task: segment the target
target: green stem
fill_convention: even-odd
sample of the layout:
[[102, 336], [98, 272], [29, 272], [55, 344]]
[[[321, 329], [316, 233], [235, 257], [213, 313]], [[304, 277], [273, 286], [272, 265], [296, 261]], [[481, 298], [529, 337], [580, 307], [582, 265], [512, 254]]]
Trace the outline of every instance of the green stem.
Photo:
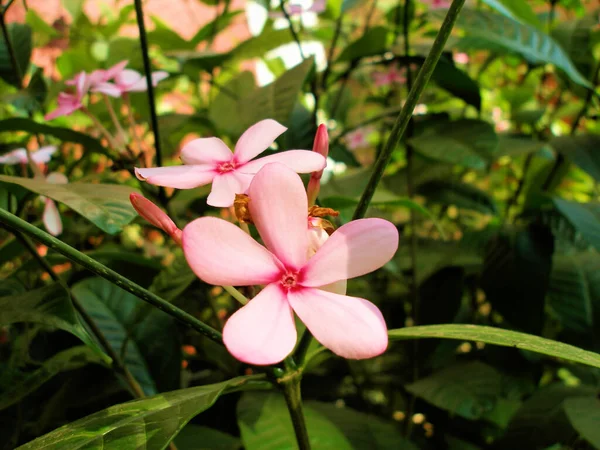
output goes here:
[[68, 286], [57, 274], [45, 258], [40, 255], [31, 240], [19, 231], [13, 230], [14, 236], [23, 244], [38, 263], [49, 275], [55, 282], [59, 283], [68, 294], [74, 307], [97, 339], [107, 354], [112, 360], [112, 367], [117, 374], [123, 377], [133, 393], [135, 398], [143, 398], [145, 395], [139, 384], [135, 379], [114, 350], [100, 329], [92, 318], [72, 294]]
[[294, 354], [294, 358], [297, 362], [298, 366], [303, 367], [304, 363], [305, 363], [306, 357], [307, 352], [312, 340], [312, 335], [308, 329], [306, 329], [300, 340], [300, 341]]
[[248, 299], [234, 287], [232, 286], [222, 286], [224, 290], [228, 293], [236, 300], [243, 305], [245, 305], [248, 303]]
[[181, 322], [218, 343], [222, 343], [222, 335], [216, 330], [184, 311], [114, 271], [56, 238], [5, 210], [0, 207], [0, 222], [13, 230], [21, 231], [50, 248], [62, 254], [72, 261], [78, 263], [92, 272], [131, 293], [175, 318]]
[[295, 433], [298, 446], [300, 450], [310, 450], [311, 447], [302, 406], [301, 391], [301, 374], [298, 372], [287, 372], [285, 376], [279, 380], [291, 418]]
[[285, 8], [284, 0], [280, 0], [280, 8], [282, 12], [288, 23], [288, 27], [293, 39], [298, 47], [299, 53], [302, 59], [302, 60], [306, 59], [302, 49], [300, 40], [298, 35], [293, 25], [291, 17]]
[[327, 79], [331, 71], [333, 63], [333, 57], [338, 40], [340, 36], [343, 20], [344, 12], [340, 11], [340, 15], [338, 17], [336, 21], [333, 38], [327, 54], [327, 65], [322, 76], [321, 81], [321, 89], [325, 89], [327, 86]]
[[414, 109], [435, 68], [442, 53], [447, 40], [450, 35], [465, 0], [453, 0], [429, 53], [416, 79], [415, 84], [408, 94], [405, 104], [396, 121], [384, 148], [380, 154], [374, 166], [373, 173], [354, 213], [353, 219], [358, 219], [364, 217], [375, 190], [383, 175], [386, 167], [390, 160], [393, 152], [407, 127]]

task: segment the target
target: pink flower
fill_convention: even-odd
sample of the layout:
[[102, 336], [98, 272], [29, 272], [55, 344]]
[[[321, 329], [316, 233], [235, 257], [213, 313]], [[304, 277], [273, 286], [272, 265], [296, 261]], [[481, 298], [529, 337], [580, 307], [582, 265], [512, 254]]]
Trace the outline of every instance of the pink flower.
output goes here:
[[[321, 155], [325, 158], [327, 158], [329, 150], [329, 139], [326, 125], [320, 124], [317, 130], [313, 145], [313, 151]], [[324, 170], [320, 170], [312, 173], [308, 184], [307, 191], [309, 205], [313, 205], [317, 198], [320, 190], [320, 181]]]
[[71, 114], [75, 111], [82, 108], [84, 106], [82, 102], [85, 95], [87, 94], [90, 87], [90, 80], [88, 75], [82, 71], [71, 80], [76, 89], [75, 93], [71, 94], [63, 92], [59, 93], [57, 101], [58, 103], [58, 108], [45, 116], [45, 120], [52, 120], [57, 117]]
[[183, 229], [183, 250], [189, 265], [200, 278], [210, 284], [232, 286], [265, 285], [261, 292], [231, 317], [224, 326], [223, 336], [226, 347], [238, 359], [250, 364], [265, 365], [280, 362], [294, 349], [297, 337], [293, 312], [297, 314], [318, 341], [338, 355], [346, 358], [359, 359], [374, 357], [385, 351], [388, 341], [385, 321], [379, 309], [368, 300], [329, 292], [319, 288], [335, 282], [360, 276], [378, 269], [390, 260], [398, 247], [398, 233], [394, 225], [385, 220], [373, 218], [354, 221], [338, 228], [309, 259], [309, 236], [307, 232], [307, 198], [301, 178], [290, 169], [280, 164], [268, 164], [257, 173], [249, 188], [249, 206], [253, 221], [266, 247], [259, 244], [235, 225], [214, 217], [198, 218]]
[[323, 169], [326, 164], [325, 158], [317, 153], [304, 150], [291, 150], [252, 160], [270, 146], [278, 136], [287, 129], [273, 119], [267, 119], [257, 123], [244, 132], [237, 142], [233, 153], [219, 138], [202, 138], [194, 140], [185, 145], [181, 152], [182, 166], [150, 168], [135, 168], [137, 178], [159, 186], [165, 186], [180, 189], [189, 189], [212, 183], [212, 190], [207, 200], [208, 204], [217, 207], [228, 207], [233, 205], [235, 194], [242, 194], [246, 192], [254, 175], [265, 165], [272, 162], [279, 162], [300, 173], [308, 173]]
[[[14, 165], [17, 164], [27, 164], [28, 162], [26, 149], [19, 148], [0, 156], [0, 164]], [[56, 146], [44, 146], [37, 151], [32, 153], [32, 159], [35, 164], [45, 164], [50, 161], [52, 154], [56, 152], [57, 148]]]
[[[304, 9], [302, 5], [298, 4], [289, 4], [285, 6], [287, 12], [289, 16], [295, 16], [300, 15], [305, 12], [312, 12], [317, 14], [325, 11], [326, 7], [326, 0], [314, 0], [312, 4], [308, 9]], [[281, 18], [285, 16], [280, 10], [276, 10], [269, 13], [269, 17], [274, 18]]]
[[354, 150], [365, 147], [369, 146], [367, 139], [367, 137], [371, 130], [367, 128], [360, 128], [345, 135], [345, 141], [347, 146], [350, 150]]
[[130, 196], [130, 201], [137, 213], [153, 225], [170, 235], [173, 240], [180, 246], [182, 242], [182, 232], [175, 224], [169, 216], [165, 213], [156, 205], [141, 195], [133, 192]]
[[105, 70], [100, 69], [92, 72], [89, 76], [91, 85], [94, 87], [99, 84], [109, 81], [113, 79], [124, 70], [129, 61], [124, 60]]
[[[92, 89], [93, 92], [99, 92], [114, 97], [119, 97], [128, 92], [137, 92], [146, 91], [148, 88], [146, 77], [138, 72], [130, 69], [119, 70], [115, 75], [113, 83], [107, 81], [97, 83]], [[151, 73], [152, 82], [153, 86], [157, 86], [158, 82], [168, 77], [168, 73], [163, 71], [160, 71]]]
[[[45, 227], [50, 234], [57, 236], [61, 234], [63, 230], [62, 222], [58, 208], [56, 204], [52, 199], [42, 196], [41, 199], [45, 202], [45, 206], [42, 218]], [[51, 172], [46, 178], [46, 182], [53, 184], [67, 184], [68, 180], [64, 174], [56, 172]]]
[[373, 72], [372, 77], [374, 82], [377, 87], [389, 86], [389, 85], [397, 83], [406, 83], [406, 70], [404, 67], [399, 69], [394, 65], [389, 68], [388, 72]]
[[468, 64], [469, 60], [469, 57], [467, 53], [464, 53], [461, 52], [453, 54], [453, 59], [455, 63], [460, 64]]
[[430, 9], [435, 9], [448, 8], [450, 5], [450, 0], [423, 0], [423, 2], [429, 5]]

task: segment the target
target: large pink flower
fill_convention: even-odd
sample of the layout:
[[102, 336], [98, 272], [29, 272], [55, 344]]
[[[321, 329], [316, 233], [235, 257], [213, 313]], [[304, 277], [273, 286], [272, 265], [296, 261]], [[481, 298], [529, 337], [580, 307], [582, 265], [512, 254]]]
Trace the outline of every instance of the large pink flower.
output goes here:
[[265, 285], [262, 291], [228, 320], [224, 329], [224, 342], [230, 352], [237, 358], [250, 364], [265, 365], [280, 362], [294, 349], [297, 337], [294, 319], [294, 311], [319, 342], [340, 356], [353, 359], [371, 358], [385, 351], [388, 341], [385, 321], [379, 309], [367, 300], [325, 291], [321, 287], [369, 273], [381, 267], [393, 257], [398, 245], [398, 232], [391, 222], [376, 218], [356, 220], [341, 227], [322, 243], [311, 258], [310, 254], [307, 214], [307, 198], [301, 178], [288, 168], [280, 164], [268, 164], [257, 173], [248, 189], [250, 213], [266, 247], [261, 245], [233, 224], [217, 218], [205, 217], [197, 219], [183, 229], [183, 249], [190, 267], [201, 279], [210, 284], [234, 286]]
[[308, 173], [325, 168], [326, 161], [323, 156], [315, 152], [304, 150], [291, 150], [253, 160], [257, 156], [268, 148], [287, 128], [274, 120], [267, 119], [257, 123], [244, 132], [237, 142], [233, 154], [222, 140], [213, 137], [196, 139], [186, 144], [182, 150], [181, 155], [184, 165], [180, 166], [135, 169], [137, 177], [152, 184], [180, 189], [188, 189], [212, 183], [212, 189], [207, 201], [209, 205], [220, 207], [228, 207], [233, 205], [235, 194], [241, 194], [246, 192], [254, 175], [265, 165], [272, 162], [279, 162], [299, 173]]

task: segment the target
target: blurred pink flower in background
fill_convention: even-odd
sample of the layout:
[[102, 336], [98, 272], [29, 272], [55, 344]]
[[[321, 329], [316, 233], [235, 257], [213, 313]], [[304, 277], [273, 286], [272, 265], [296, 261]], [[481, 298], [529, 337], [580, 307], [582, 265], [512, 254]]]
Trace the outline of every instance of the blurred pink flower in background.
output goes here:
[[[115, 74], [113, 82], [101, 82], [95, 85], [92, 89], [93, 92], [99, 92], [114, 97], [119, 97], [128, 92], [139, 92], [146, 91], [148, 88], [146, 77], [138, 72], [130, 69], [125, 69]], [[152, 85], [155, 86], [170, 75], [166, 72], [162, 71], [158, 71], [151, 74], [152, 81]]]
[[46, 115], [44, 120], [52, 120], [57, 117], [62, 116], [69, 115], [83, 107], [83, 99], [88, 92], [90, 85], [89, 75], [82, 71], [71, 80], [69, 80], [66, 84], [75, 85], [75, 93], [67, 93], [63, 92], [59, 93], [57, 101], [59, 107]]
[[375, 85], [378, 87], [388, 86], [392, 84], [398, 83], [402, 84], [406, 82], [406, 71], [405, 67], [398, 69], [397, 65], [395, 64], [390, 66], [386, 72], [373, 72], [371, 75]]
[[[299, 15], [306, 12], [310, 12], [318, 14], [326, 10], [326, 0], [314, 0], [312, 4], [308, 9], [304, 9], [302, 5], [290, 3], [284, 6], [289, 16], [294, 16]], [[274, 18], [280, 18], [284, 17], [284, 13], [279, 10], [274, 10], [269, 13], [269, 17]]]
[[460, 52], [453, 54], [453, 59], [455, 63], [460, 64], [468, 64], [469, 62], [469, 58], [468, 54]]
[[422, 0], [424, 4], [428, 4], [430, 9], [435, 9], [448, 8], [450, 5], [451, 1], [449, 0]]
[[367, 147], [370, 145], [367, 139], [368, 135], [374, 130], [370, 127], [366, 127], [364, 128], [360, 128], [346, 134], [344, 138], [347, 146], [350, 150], [355, 150], [361, 148]]
[[[19, 164], [28, 164], [27, 152], [24, 148], [20, 148], [11, 151], [1, 156], [0, 157], [0, 164], [14, 165]], [[37, 164], [45, 164], [50, 161], [52, 154], [56, 152], [57, 148], [56, 146], [44, 146], [35, 152], [31, 152], [32, 161]]]
[[[47, 231], [54, 236], [57, 236], [61, 234], [63, 230], [62, 220], [56, 203], [51, 199], [43, 196], [39, 197], [45, 202], [45, 207], [43, 213], [42, 220]], [[46, 178], [46, 182], [53, 184], [68, 184], [68, 179], [64, 174], [56, 172], [51, 172]]]

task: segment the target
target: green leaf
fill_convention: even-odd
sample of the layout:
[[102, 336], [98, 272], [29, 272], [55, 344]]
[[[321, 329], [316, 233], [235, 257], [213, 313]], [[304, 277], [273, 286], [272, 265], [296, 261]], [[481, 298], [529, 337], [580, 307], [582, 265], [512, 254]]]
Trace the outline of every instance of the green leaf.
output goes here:
[[59, 284], [57, 283], [21, 294], [4, 297], [0, 297], [0, 324], [5, 325], [22, 322], [30, 323], [36, 323], [60, 329], [70, 333], [77, 337], [83, 342], [94, 349], [109, 364], [111, 360], [97, 346], [82, 326], [67, 293]]
[[[16, 59], [18, 66], [18, 72], [22, 78], [26, 73], [29, 66], [32, 49], [32, 37], [31, 28], [27, 25], [16, 23], [8, 23], [7, 30]], [[17, 75], [16, 69], [13, 65], [6, 42], [3, 38], [0, 42], [0, 77], [8, 83], [20, 88], [21, 81]]]
[[420, 326], [389, 330], [388, 334], [391, 341], [399, 340], [425, 338], [454, 339], [468, 341], [474, 341], [526, 350], [566, 360], [600, 368], [600, 354], [583, 350], [570, 345], [536, 336], [504, 329], [484, 326], [447, 324], [449, 325], [440, 325]]
[[473, 106], [479, 110], [481, 109], [481, 98], [479, 84], [474, 80], [465, 72], [458, 68], [453, 64], [441, 58], [436, 66], [432, 75], [432, 80], [441, 88], [464, 101], [468, 104]]
[[530, 136], [516, 134], [500, 133], [498, 136], [498, 150], [496, 153], [496, 157], [508, 156], [514, 158], [532, 153], [536, 153], [548, 147], [546, 142], [535, 140]]
[[48, 44], [50, 40], [60, 35], [57, 30], [49, 24], [45, 22], [41, 16], [33, 9], [29, 9], [26, 14], [26, 22], [31, 28], [35, 35], [36, 47], [42, 47]]
[[46, 83], [43, 77], [43, 69], [39, 68], [35, 72], [32, 76], [26, 89], [26, 90], [35, 100], [39, 105], [43, 105], [46, 99], [47, 94], [48, 90]]
[[[531, 25], [523, 24], [509, 17], [487, 11], [463, 8], [457, 22], [457, 26], [464, 29], [468, 36], [458, 44], [464, 48], [475, 49], [501, 50], [515, 52], [520, 54], [532, 63], [545, 63], [552, 64], [561, 69], [575, 82], [588, 88], [592, 87], [590, 83], [577, 69], [567, 54], [554, 39]], [[442, 13], [437, 13], [436, 16], [442, 17]]]
[[484, 214], [494, 215], [498, 214], [498, 209], [493, 197], [486, 192], [470, 184], [455, 181], [435, 180], [419, 185], [417, 189], [417, 193], [426, 197], [428, 201], [435, 204], [448, 205], [454, 205], [459, 208], [463, 209], [467, 209], [480, 212]]
[[142, 448], [146, 450], [162, 450], [193, 417], [211, 407], [220, 395], [250, 388], [263, 386], [254, 383], [261, 383], [262, 376], [247, 376], [232, 379], [224, 382], [174, 391], [113, 406], [59, 428], [20, 447], [19, 450], [52, 450], [87, 449], [118, 450]]
[[154, 29], [148, 33], [148, 39], [151, 44], [160, 45], [161, 51], [180, 50], [192, 50], [197, 46], [194, 43], [183, 38], [173, 30], [159, 18], [155, 16], [151, 16], [151, 19], [154, 25]]
[[263, 58], [268, 52], [293, 41], [293, 37], [288, 28], [278, 30], [270, 29], [263, 30], [258, 36], [246, 40], [242, 42], [234, 49], [230, 52], [229, 57], [234, 60], [244, 60], [254, 58]]
[[192, 38], [190, 42], [194, 45], [192, 48], [196, 48], [201, 42], [214, 38], [218, 33], [226, 29], [232, 22], [235, 17], [243, 11], [241, 10], [237, 10], [235, 11], [227, 12], [223, 14], [219, 14], [215, 20], [208, 23], [201, 28]]
[[508, 17], [522, 21], [539, 29], [542, 29], [542, 25], [536, 14], [527, 2], [520, 0], [484, 0], [484, 2], [502, 14]]
[[409, 140], [409, 142], [417, 152], [433, 160], [452, 164], [456, 164], [475, 169], [484, 169], [493, 157], [498, 145], [498, 139], [492, 125], [486, 122], [472, 119], [462, 119], [457, 121], [436, 123], [429, 127], [421, 134]]
[[138, 215], [131, 205], [129, 199], [130, 194], [138, 191], [125, 185], [84, 183], [56, 184], [48, 183], [44, 180], [0, 175], [0, 182], [19, 185], [33, 192], [50, 198], [64, 204], [80, 214], [104, 231], [114, 235]]
[[[72, 293], [105, 336], [111, 347], [117, 354], [121, 355], [127, 368], [138, 382], [146, 395], [155, 395], [157, 391], [154, 381], [149, 372], [148, 367], [136, 340], [129, 334], [128, 330], [134, 318], [138, 301], [136, 297], [102, 278], [89, 278], [75, 284], [72, 288]], [[161, 340], [167, 339], [168, 334], [164, 334]]]
[[[354, 411], [348, 408], [339, 409], [332, 405], [310, 401], [304, 403], [303, 408], [310, 440], [313, 448], [325, 450], [371, 450], [397, 448], [412, 450], [417, 449], [409, 441], [405, 441], [394, 425], [372, 416]], [[291, 420], [283, 396], [276, 394], [245, 393], [237, 406], [238, 423], [246, 450], [285, 450], [297, 447], [296, 441]]]
[[174, 440], [178, 450], [239, 450], [242, 446], [240, 439], [218, 430], [202, 426], [191, 424], [187, 424]]
[[182, 251], [176, 252], [174, 261], [161, 271], [153, 280], [149, 290], [167, 301], [172, 302], [186, 290], [192, 283], [198, 279], [188, 264]]
[[598, 250], [600, 250], [600, 202], [579, 203], [558, 198], [553, 198], [552, 201], [558, 210], [573, 226], [582, 236], [588, 242]]
[[85, 151], [101, 153], [107, 156], [107, 151], [102, 145], [100, 141], [83, 133], [78, 132], [68, 128], [56, 127], [36, 122], [32, 120], [23, 118], [11, 118], [0, 121], [0, 132], [7, 132], [24, 131], [33, 134], [39, 134], [51, 136], [66, 142], [74, 142], [82, 145]]
[[475, 362], [460, 363], [441, 370], [427, 377], [406, 386], [408, 391], [422, 398], [433, 405], [469, 420], [478, 420], [492, 412], [503, 389], [503, 376], [491, 366], [480, 362]]
[[600, 400], [596, 397], [591, 396], [589, 397], [575, 397], [567, 398], [564, 403], [564, 408], [568, 418], [573, 426], [582, 437], [597, 449], [600, 449], [600, 429], [597, 424], [600, 424]]
[[600, 146], [600, 135], [591, 135], [563, 136], [555, 137], [549, 143], [549, 145], [583, 170], [592, 176], [596, 181], [600, 181], [600, 154], [597, 150]]
[[354, 41], [348, 44], [337, 59], [336, 62], [351, 62], [367, 56], [373, 56], [382, 54], [387, 50], [388, 30], [384, 27], [379, 26], [371, 28], [363, 35]]
[[64, 7], [71, 16], [73, 22], [76, 22], [81, 14], [82, 14], [83, 4], [85, 0], [61, 0]]
[[62, 372], [78, 369], [90, 363], [99, 364], [105, 363], [98, 353], [86, 346], [76, 346], [60, 352], [56, 354], [44, 362], [41, 366], [31, 373], [21, 374], [9, 384], [9, 387], [0, 394], [0, 411], [18, 402], [25, 397], [33, 392], [56, 375]]
[[527, 229], [508, 232], [502, 232], [493, 239], [488, 247], [481, 276], [481, 285], [494, 309], [500, 313], [512, 325], [524, 331], [540, 335], [543, 327], [545, 298], [549, 283], [554, 247], [554, 239], [550, 230], [544, 226], [531, 224]]

